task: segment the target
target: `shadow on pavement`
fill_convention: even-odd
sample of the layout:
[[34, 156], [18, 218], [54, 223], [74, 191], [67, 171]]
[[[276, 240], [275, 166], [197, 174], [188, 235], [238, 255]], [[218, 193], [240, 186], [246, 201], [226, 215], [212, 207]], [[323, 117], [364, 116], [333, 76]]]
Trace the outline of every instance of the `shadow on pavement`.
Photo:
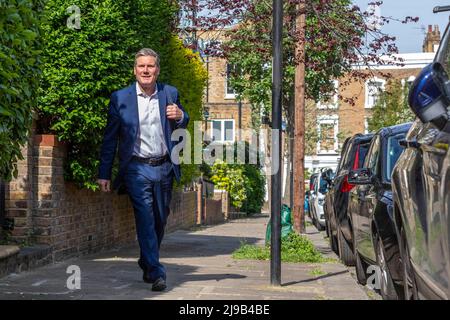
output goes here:
[[316, 281], [322, 279], [340, 275], [345, 274], [349, 271], [345, 270], [343, 271], [335, 272], [331, 273], [327, 273], [327, 274], [312, 278], [299, 281], [293, 281], [282, 284], [282, 286], [287, 286], [304, 283]]

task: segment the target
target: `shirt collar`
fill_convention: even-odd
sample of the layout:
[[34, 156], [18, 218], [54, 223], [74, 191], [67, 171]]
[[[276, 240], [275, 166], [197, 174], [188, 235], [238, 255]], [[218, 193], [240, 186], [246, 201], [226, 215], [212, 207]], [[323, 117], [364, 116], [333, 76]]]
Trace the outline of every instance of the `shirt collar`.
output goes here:
[[[143, 91], [139, 85], [138, 81], [137, 83], [136, 81], [136, 92], [138, 96], [148, 97], [148, 95]], [[150, 97], [154, 97], [158, 92], [158, 87], [159, 86], [155, 85], [155, 91], [150, 96]]]

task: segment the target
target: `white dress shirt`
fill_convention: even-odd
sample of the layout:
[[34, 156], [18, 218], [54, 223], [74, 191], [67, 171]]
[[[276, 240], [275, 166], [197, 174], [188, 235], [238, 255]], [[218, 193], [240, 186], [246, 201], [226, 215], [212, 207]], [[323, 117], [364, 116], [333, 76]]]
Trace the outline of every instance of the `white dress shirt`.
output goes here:
[[162, 156], [168, 153], [168, 150], [165, 141], [160, 116], [158, 93], [157, 85], [155, 87], [155, 91], [150, 97], [143, 91], [136, 81], [136, 88], [138, 104], [139, 121], [138, 136], [134, 148], [134, 155], [145, 158]]

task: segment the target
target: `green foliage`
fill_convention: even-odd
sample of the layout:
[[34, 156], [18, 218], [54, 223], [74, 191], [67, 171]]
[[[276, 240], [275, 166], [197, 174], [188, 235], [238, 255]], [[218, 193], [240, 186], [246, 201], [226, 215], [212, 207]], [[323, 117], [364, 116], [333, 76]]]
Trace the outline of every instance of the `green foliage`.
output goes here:
[[230, 195], [232, 201], [232, 205], [240, 209], [247, 198], [246, 187], [248, 183], [248, 179], [243, 175], [243, 168], [239, 165], [230, 165], [220, 160], [216, 160], [216, 161], [212, 167], [212, 175], [211, 179], [218, 189], [222, 189], [227, 191]]
[[32, 110], [36, 103], [35, 98], [39, 83], [39, 67], [40, 61], [39, 56], [41, 45], [39, 23], [42, 11], [43, 1], [39, 0], [24, 0], [18, 1], [11, 0], [7, 1], [0, 1], [0, 179], [9, 180], [17, 175], [16, 161], [23, 158], [20, 148], [26, 143], [32, 119]]
[[243, 176], [247, 179], [246, 190], [247, 197], [244, 201], [242, 207], [248, 214], [253, 213], [259, 213], [264, 203], [265, 191], [265, 176], [261, 173], [261, 169], [255, 165], [248, 165], [243, 165]]
[[[42, 133], [53, 133], [68, 144], [68, 159], [64, 178], [75, 182], [82, 187], [94, 190], [98, 189], [96, 179], [99, 162], [99, 152], [106, 120], [109, 99], [112, 92], [129, 85], [135, 80], [133, 73], [134, 55], [140, 48], [149, 47], [158, 52], [161, 58], [161, 70], [160, 81], [178, 86], [183, 104], [193, 120], [199, 119], [200, 101], [206, 77], [197, 57], [181, 46], [180, 41], [174, 36], [173, 29], [178, 8], [173, 1], [145, 0], [126, 1], [122, 0], [81, 0], [76, 3], [81, 12], [80, 30], [68, 28], [65, 23], [71, 15], [65, 10], [74, 3], [69, 0], [47, 0], [46, 5], [46, 22], [43, 26], [45, 46], [43, 54], [43, 75], [39, 100], [39, 118], [38, 129]], [[188, 165], [185, 169], [185, 180], [196, 175], [196, 168]], [[118, 172], [116, 166], [112, 172]]]
[[245, 142], [245, 160], [243, 164], [238, 163], [238, 141], [233, 145], [234, 157], [234, 163], [230, 164], [217, 160], [211, 168], [204, 164], [202, 166], [202, 171], [205, 172], [211, 171], [209, 177], [218, 188], [228, 191], [233, 205], [248, 214], [261, 212], [261, 208], [264, 202], [265, 190], [265, 178], [261, 170], [259, 163], [259, 159], [258, 155], [252, 159], [256, 159], [256, 164], [249, 164], [250, 154], [253, 150], [249, 146], [248, 142]]
[[[255, 8], [247, 13], [237, 29], [230, 35], [230, 39], [225, 45], [225, 53], [229, 63], [238, 66], [232, 74], [231, 83], [237, 94], [250, 101], [252, 108], [252, 119], [259, 118], [261, 114], [269, 115], [271, 108], [272, 65], [272, 40], [271, 36], [272, 22], [272, 6], [264, 1], [252, 1]], [[351, 70], [351, 66], [344, 57], [344, 53], [352, 52], [354, 48], [349, 43], [349, 38], [358, 37], [363, 33], [354, 25], [357, 15], [351, 13], [351, 0], [335, 0], [330, 9], [319, 13], [322, 21], [332, 20], [339, 25], [339, 30], [346, 30], [346, 35], [334, 38], [331, 47], [327, 47], [327, 38], [330, 32], [325, 31], [318, 22], [317, 13], [306, 14], [306, 61], [307, 67], [305, 71], [306, 91], [306, 97], [317, 101], [327, 99], [334, 90], [333, 79], [337, 79], [347, 71]], [[295, 2], [285, 2], [284, 10], [286, 18], [283, 27], [283, 104], [288, 122], [293, 119], [287, 107], [294, 93], [294, 86], [295, 68], [299, 58], [294, 55], [297, 42], [294, 30], [296, 6]], [[316, 5], [322, 1], [314, 0], [309, 2], [310, 5]], [[253, 123], [254, 127], [259, 124]]]
[[407, 98], [408, 94], [408, 88], [401, 84], [400, 80], [392, 80], [388, 82], [387, 90], [382, 92], [377, 102], [373, 108], [371, 117], [368, 121], [368, 127], [369, 131], [374, 132], [378, 131], [381, 128], [415, 120], [414, 119], [414, 115], [408, 106]]
[[[322, 255], [314, 246], [312, 242], [305, 236], [293, 232], [281, 241], [281, 261], [285, 262], [308, 263], [318, 263], [327, 261]], [[250, 245], [242, 242], [240, 248], [233, 252], [232, 258], [237, 259], [245, 259], [270, 260], [270, 246], [261, 247], [261, 246]]]
[[[201, 121], [202, 100], [204, 89], [207, 83], [207, 72], [198, 54], [194, 53], [190, 49], [184, 48], [182, 42], [176, 36], [172, 36], [170, 40], [162, 50], [161, 55], [166, 58], [162, 59], [164, 70], [159, 78], [175, 86], [180, 91], [181, 103], [188, 113], [190, 118], [188, 129], [192, 141], [194, 136], [194, 127], [195, 121]], [[191, 164], [181, 164], [182, 177], [179, 185], [184, 185], [200, 174], [198, 165], [193, 163], [194, 144], [191, 144]]]

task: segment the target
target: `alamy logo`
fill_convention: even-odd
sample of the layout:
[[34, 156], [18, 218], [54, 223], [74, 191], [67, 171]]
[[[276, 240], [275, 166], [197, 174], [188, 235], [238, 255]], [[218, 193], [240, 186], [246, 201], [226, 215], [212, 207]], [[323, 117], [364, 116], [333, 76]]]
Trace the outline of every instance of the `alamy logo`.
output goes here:
[[380, 289], [381, 270], [379, 266], [375, 265], [370, 265], [367, 269], [367, 274], [371, 274], [370, 275], [367, 279], [367, 286], [371, 289]]
[[71, 29], [75, 29], [80, 30], [81, 28], [81, 11], [79, 7], [75, 5], [72, 5], [66, 9], [66, 13], [71, 14], [66, 23], [67, 27]]
[[71, 265], [67, 268], [66, 272], [67, 274], [71, 274], [67, 279], [66, 285], [69, 290], [80, 290], [81, 288], [81, 270], [79, 266], [75, 265]]

